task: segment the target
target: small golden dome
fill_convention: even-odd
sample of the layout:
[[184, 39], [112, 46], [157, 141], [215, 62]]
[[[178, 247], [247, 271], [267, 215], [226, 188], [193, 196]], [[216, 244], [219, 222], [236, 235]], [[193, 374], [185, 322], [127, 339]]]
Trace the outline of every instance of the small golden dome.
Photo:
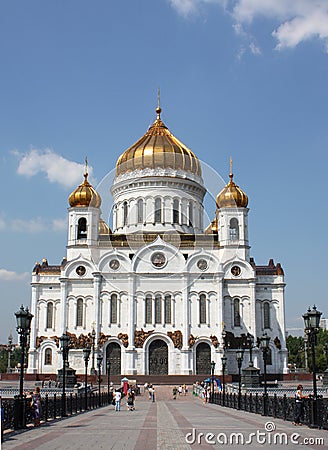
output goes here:
[[112, 233], [110, 228], [100, 216], [98, 228], [98, 234], [104, 235]]
[[218, 222], [216, 218], [206, 227], [205, 232], [205, 234], [217, 234], [218, 232]]
[[161, 111], [160, 105], [156, 109], [157, 117], [155, 121], [148, 130], [145, 135], [141, 137], [138, 141], [125, 151], [119, 158], [116, 165], [116, 176], [121, 174], [139, 169], [140, 170], [147, 168], [153, 169], [158, 168], [170, 168], [176, 170], [181, 170], [193, 173], [201, 177], [201, 166], [199, 161], [195, 154], [173, 135], [162, 121], [160, 117]]
[[84, 180], [70, 195], [68, 200], [71, 207], [90, 207], [88, 206], [99, 208], [101, 204], [101, 197], [88, 181], [87, 178], [89, 173], [84, 173]]
[[229, 175], [230, 181], [218, 195], [216, 201], [217, 208], [224, 208], [226, 207], [231, 208], [242, 207], [246, 208], [248, 203], [248, 198], [246, 194], [234, 183], [233, 179], [233, 175], [231, 172]]

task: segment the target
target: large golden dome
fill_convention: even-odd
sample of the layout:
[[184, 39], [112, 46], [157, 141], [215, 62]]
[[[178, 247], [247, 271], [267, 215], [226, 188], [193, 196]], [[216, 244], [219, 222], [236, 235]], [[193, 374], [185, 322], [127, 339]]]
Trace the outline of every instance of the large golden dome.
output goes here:
[[138, 141], [125, 151], [119, 158], [116, 165], [116, 176], [124, 173], [147, 168], [153, 169], [160, 168], [170, 168], [176, 170], [181, 170], [193, 173], [201, 177], [201, 166], [199, 161], [192, 151], [176, 138], [168, 129], [162, 121], [160, 116], [161, 112], [159, 105], [156, 109], [157, 117], [155, 121], [148, 130], [145, 135], [141, 137]]
[[230, 172], [229, 176], [230, 180], [229, 182], [222, 190], [218, 195], [216, 199], [216, 204], [218, 208], [231, 207], [229, 208], [243, 207], [247, 207], [248, 201], [248, 196], [234, 183], [233, 178], [233, 174]]
[[84, 180], [70, 195], [68, 200], [71, 207], [87, 207], [91, 206], [94, 207], [99, 208], [101, 204], [101, 197], [88, 181], [87, 177], [88, 177], [87, 171], [84, 175]]

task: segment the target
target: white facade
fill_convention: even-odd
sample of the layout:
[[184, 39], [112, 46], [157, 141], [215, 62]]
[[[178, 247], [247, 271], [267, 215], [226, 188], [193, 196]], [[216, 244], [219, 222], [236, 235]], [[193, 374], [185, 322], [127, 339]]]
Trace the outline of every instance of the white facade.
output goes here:
[[[56, 373], [62, 364], [58, 340], [63, 332], [71, 333], [72, 345], [69, 354], [69, 365], [79, 373], [84, 373], [82, 348], [91, 343], [91, 330], [96, 331], [96, 346], [104, 352], [103, 371], [106, 372], [106, 357], [111, 361], [111, 374], [140, 375], [210, 373], [210, 361], [216, 362], [216, 372], [220, 372], [224, 346], [222, 331], [227, 332], [232, 339], [230, 346], [226, 345], [227, 373], [238, 373], [235, 351], [243, 336], [250, 332], [256, 341], [265, 331], [270, 337], [271, 363], [267, 367], [268, 373], [281, 374], [287, 372], [287, 352], [285, 342], [284, 297], [285, 284], [282, 268], [271, 260], [268, 266], [256, 266], [249, 253], [248, 228], [248, 207], [217, 208], [218, 233], [206, 234], [203, 227], [203, 199], [206, 192], [201, 176], [194, 171], [167, 167], [142, 167], [116, 176], [112, 189], [114, 207], [113, 232], [99, 234], [101, 213], [100, 208], [88, 205], [73, 205], [68, 210], [68, 241], [66, 258], [59, 266], [49, 266], [46, 260], [35, 267], [32, 276], [32, 294], [31, 311], [34, 316], [31, 333], [28, 373]], [[257, 347], [253, 350], [254, 366], [263, 369], [263, 359]], [[249, 356], [245, 350], [244, 367], [248, 366]], [[84, 224], [81, 234], [81, 219]]]

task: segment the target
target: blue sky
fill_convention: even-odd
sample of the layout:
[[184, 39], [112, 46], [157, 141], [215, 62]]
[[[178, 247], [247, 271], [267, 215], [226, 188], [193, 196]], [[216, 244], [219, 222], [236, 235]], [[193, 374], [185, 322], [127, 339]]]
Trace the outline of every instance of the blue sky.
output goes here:
[[[6, 341], [11, 328], [15, 329], [14, 313], [22, 303], [30, 305], [30, 274], [35, 262], [47, 258], [50, 264], [58, 264], [65, 254], [68, 195], [82, 180], [84, 157], [88, 155], [92, 183], [96, 186], [113, 169], [120, 154], [140, 137], [154, 120], [158, 85], [161, 89], [162, 119], [174, 134], [194, 151], [199, 158], [214, 169], [227, 181], [229, 170], [229, 156], [233, 156], [235, 181], [249, 195], [251, 253], [257, 264], [267, 264], [269, 257], [282, 264], [286, 275], [286, 321], [288, 327], [302, 327], [301, 317], [308, 305], [314, 303], [327, 315], [327, 296], [325, 287], [327, 243], [326, 179], [328, 136], [327, 118], [328, 100], [327, 76], [328, 64], [328, 0], [162, 0], [64, 0], [51, 1], [39, 0], [2, 0], [0, 7], [0, 172], [2, 184], [0, 215], [0, 278], [1, 294], [0, 342]], [[214, 204], [210, 197], [206, 203], [210, 217], [214, 217]]]

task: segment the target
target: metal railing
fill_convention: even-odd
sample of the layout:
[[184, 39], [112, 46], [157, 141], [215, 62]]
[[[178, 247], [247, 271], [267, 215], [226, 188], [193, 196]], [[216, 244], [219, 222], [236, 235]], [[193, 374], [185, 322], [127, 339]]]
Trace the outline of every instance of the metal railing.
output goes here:
[[[295, 399], [285, 395], [281, 396], [274, 395], [270, 396], [261, 395], [257, 393], [253, 394], [241, 394], [240, 403], [238, 401], [238, 394], [234, 393], [228, 393], [223, 396], [223, 392], [219, 392], [210, 397], [210, 403], [216, 404], [222, 406], [237, 409], [239, 404], [241, 410], [252, 413], [264, 415], [289, 421], [294, 421], [295, 415]], [[309, 426], [315, 424], [318, 428], [322, 428], [328, 430], [328, 398], [317, 397], [317, 400], [310, 398], [303, 399], [303, 403], [304, 419], [302, 423]], [[197, 395], [200, 395], [200, 389], [196, 388]]]
[[[100, 394], [100, 400], [98, 392], [94, 393], [92, 392], [87, 395], [87, 408], [86, 410], [85, 396], [81, 394], [76, 394], [70, 393], [65, 396], [66, 404], [66, 416], [72, 416], [88, 410], [95, 409], [99, 407], [107, 406], [112, 403], [113, 396], [112, 392], [105, 392]], [[34, 424], [33, 412], [30, 406], [30, 399], [24, 398], [23, 403], [17, 396], [13, 399], [2, 399], [2, 407], [5, 415], [4, 430], [13, 429], [18, 428], [17, 423], [17, 417], [23, 404], [24, 414], [24, 425], [26, 426]], [[51, 397], [47, 394], [41, 398], [41, 423], [62, 418], [62, 397], [55, 394]]]

